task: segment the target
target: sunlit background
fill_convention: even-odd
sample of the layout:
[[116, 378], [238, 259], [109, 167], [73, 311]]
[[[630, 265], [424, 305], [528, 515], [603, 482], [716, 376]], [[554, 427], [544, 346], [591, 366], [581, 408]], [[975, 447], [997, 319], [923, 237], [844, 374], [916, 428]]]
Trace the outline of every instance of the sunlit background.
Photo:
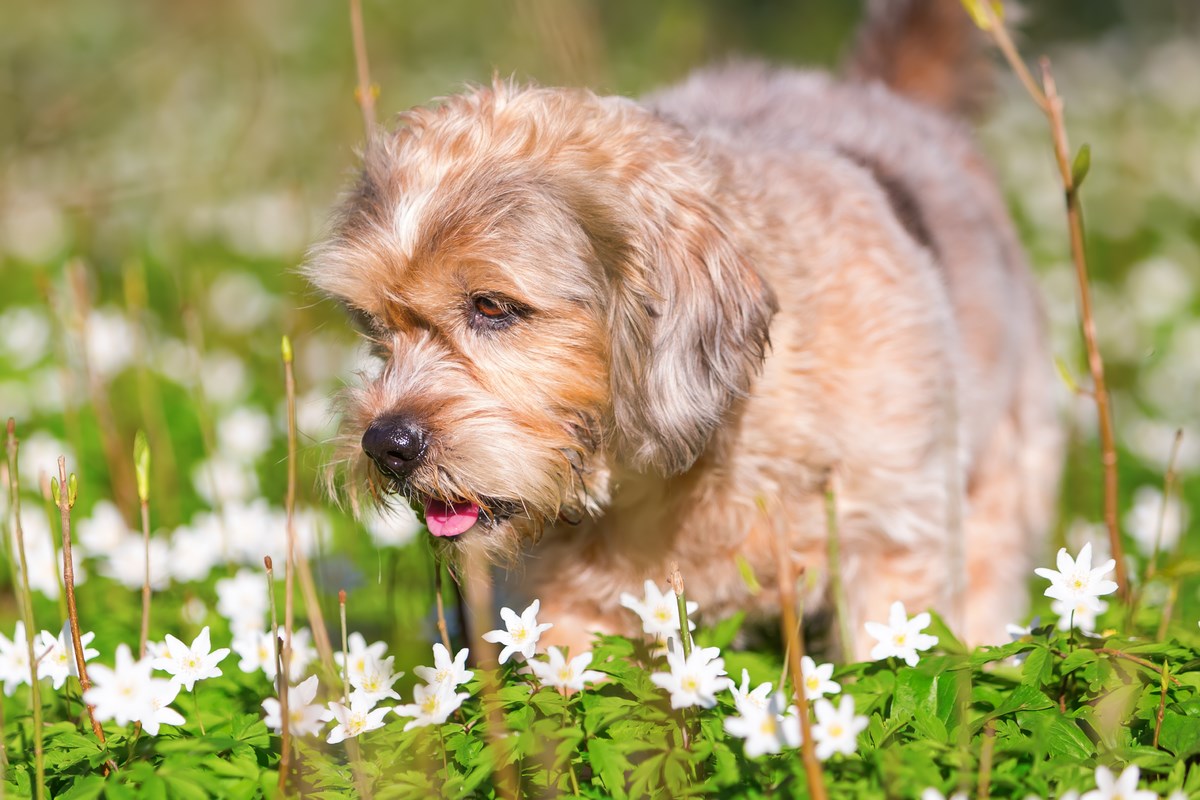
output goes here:
[[[295, 270], [352, 169], [361, 136], [347, 8], [343, 2], [88, 2], [7, 3], [0, 21], [0, 417], [15, 417], [21, 439], [22, 511], [42, 626], [52, 628], [59, 604], [51, 507], [40, 489], [60, 452], [80, 478], [77, 529], [83, 563], [80, 611], [105, 653], [137, 627], [143, 560], [132, 480], [133, 432], [145, 428], [152, 446], [154, 634], [225, 624], [236, 598], [218, 605], [213, 582], [260, 567], [264, 552], [282, 562], [286, 447], [280, 336], [295, 342], [301, 439], [300, 530], [314, 558], [327, 615], [335, 614], [337, 589], [349, 589], [352, 628], [392, 641], [401, 665], [428, 658], [432, 572], [417, 522], [399, 517], [360, 526], [324, 499], [318, 473], [337, 420], [327, 401], [364, 362], [338, 310], [307, 289]], [[1050, 54], [1065, 99], [1072, 144], [1090, 143], [1093, 163], [1084, 188], [1099, 337], [1113, 383], [1121, 453], [1122, 527], [1139, 575], [1158, 529], [1164, 471], [1176, 428], [1186, 429], [1178, 459], [1183, 499], [1167, 506], [1162, 545], [1174, 548], [1200, 500], [1193, 474], [1200, 462], [1200, 138], [1200, 7], [1192, 2], [1079, 1], [1029, 5], [1019, 44], [1027, 55]], [[855, 3], [750, 0], [713, 2], [408, 2], [365, 3], [367, 43], [383, 116], [499, 74], [633, 95], [680, 78], [692, 68], [736, 54], [793, 64], [834, 65], [861, 11]], [[1058, 356], [1077, 383], [1087, 385], [1061, 198], [1043, 117], [1002, 69], [1003, 80], [982, 132], [1044, 286]], [[1058, 539], [1108, 548], [1100, 526], [1100, 471], [1091, 401], [1081, 396], [1068, 402], [1073, 433]], [[1184, 583], [1176, 615], [1194, 621], [1200, 606], [1194, 581]], [[5, 631], [17, 617], [11, 590], [0, 596]], [[1182, 549], [1200, 557], [1194, 536]]]

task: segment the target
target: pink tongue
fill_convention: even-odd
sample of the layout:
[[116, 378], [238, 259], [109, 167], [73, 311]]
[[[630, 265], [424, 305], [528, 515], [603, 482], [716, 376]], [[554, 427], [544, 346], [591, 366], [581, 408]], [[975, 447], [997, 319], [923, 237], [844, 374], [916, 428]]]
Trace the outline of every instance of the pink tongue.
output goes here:
[[428, 529], [432, 535], [439, 537], [451, 537], [459, 535], [471, 528], [478, 520], [480, 509], [476, 504], [470, 503], [449, 504], [431, 499], [425, 504], [425, 518]]

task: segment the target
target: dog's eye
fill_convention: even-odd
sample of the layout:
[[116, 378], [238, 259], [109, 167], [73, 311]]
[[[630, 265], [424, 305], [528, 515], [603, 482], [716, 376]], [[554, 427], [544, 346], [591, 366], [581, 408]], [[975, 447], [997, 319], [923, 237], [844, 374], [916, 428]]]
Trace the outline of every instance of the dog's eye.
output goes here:
[[471, 300], [472, 306], [471, 323], [473, 327], [480, 329], [500, 329], [508, 327], [518, 319], [518, 312], [513, 304], [491, 296], [483, 295], [478, 295]]

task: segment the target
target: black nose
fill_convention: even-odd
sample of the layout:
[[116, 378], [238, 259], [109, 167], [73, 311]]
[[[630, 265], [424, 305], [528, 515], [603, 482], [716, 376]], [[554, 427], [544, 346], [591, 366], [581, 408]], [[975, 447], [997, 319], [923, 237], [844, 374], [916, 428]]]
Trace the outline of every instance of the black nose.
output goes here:
[[406, 416], [386, 416], [374, 420], [365, 431], [361, 443], [364, 451], [384, 473], [399, 479], [407, 477], [420, 462], [425, 452], [427, 442], [424, 430]]

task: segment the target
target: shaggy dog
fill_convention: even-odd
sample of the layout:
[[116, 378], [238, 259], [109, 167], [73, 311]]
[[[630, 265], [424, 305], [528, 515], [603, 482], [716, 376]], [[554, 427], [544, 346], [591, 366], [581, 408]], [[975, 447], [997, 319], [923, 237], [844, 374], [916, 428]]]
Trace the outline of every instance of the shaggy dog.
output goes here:
[[[804, 580], [805, 609], [821, 609], [829, 593], [825, 494], [832, 475], [851, 628], [886, 617], [891, 602], [939, 610], [973, 642], [997, 640], [1024, 608], [1024, 580], [1052, 511], [1061, 454], [1044, 328], [1027, 266], [988, 167], [955, 114], [974, 103], [981, 57], [958, 0], [891, 0], [872, 7], [845, 79], [748, 63], [708, 69], [644, 101], [498, 82], [404, 113], [396, 130], [367, 143], [361, 177], [340, 205], [329, 238], [312, 252], [305, 271], [315, 285], [343, 303], [383, 360], [381, 371], [347, 393], [345, 428], [352, 479], [419, 505], [438, 544], [457, 552], [474, 548], [510, 565], [521, 594], [540, 598], [552, 640], [582, 646], [593, 631], [637, 633], [637, 620], [617, 600], [677, 562], [704, 614], [778, 613], [776, 543], [782, 542]], [[871, 649], [858, 633], [855, 652]]]

